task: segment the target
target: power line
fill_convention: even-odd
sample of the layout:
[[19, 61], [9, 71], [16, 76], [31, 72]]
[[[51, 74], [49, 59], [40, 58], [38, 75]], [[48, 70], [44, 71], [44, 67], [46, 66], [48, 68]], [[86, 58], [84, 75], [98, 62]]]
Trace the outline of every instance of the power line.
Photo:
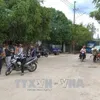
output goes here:
[[80, 10], [80, 9], [76, 10], [80, 13], [84, 13], [89, 14], [86, 12]]
[[64, 1], [67, 1], [71, 6], [75, 7], [74, 6], [72, 3], [67, 0]]
[[[79, 17], [85, 14], [89, 14], [86, 12], [84, 12], [79, 9], [77, 11], [77, 9], [75, 10], [79, 13], [76, 13], [80, 15], [77, 17]], [[70, 6], [74, 6], [72, 3], [67, 0], [64, 0], [68, 3], [69, 3]], [[79, 12], [80, 11], [82, 12]]]
[[76, 19], [84, 15], [86, 15], [86, 13], [83, 13], [78, 16], [77, 17]]
[[79, 8], [77, 11], [79, 13], [76, 13], [80, 15], [76, 18], [82, 17], [81, 16], [89, 14], [89, 13], [81, 11]]
[[[67, 1], [71, 6], [75, 7], [73, 6], [75, 5], [68, 0], [64, 0]], [[83, 9], [84, 9], [88, 8], [89, 10], [89, 7], [84, 7]], [[81, 9], [83, 8], [79, 8]], [[92, 8], [90, 8], [90, 9], [91, 9]]]
[[64, 0], [61, 0], [63, 3], [72, 9], [74, 8], [68, 3]]
[[[61, 0], [63, 3], [69, 7], [74, 11], [74, 6], [73, 7], [70, 5], [74, 5], [72, 4], [65, 0]], [[76, 14], [81, 15], [79, 13]], [[76, 10], [77, 10], [77, 9], [76, 8]]]
[[[68, 5], [68, 7], [70, 7], [74, 12], [74, 5], [71, 3], [67, 0], [68, 1], [64, 0], [60, 0], [66, 5]], [[76, 14], [81, 15], [79, 13]], [[73, 7], [71, 6], [73, 5]], [[76, 8], [75, 10], [77, 10]]]
[[78, 16], [77, 18], [78, 18], [86, 14], [89, 14], [86, 12], [81, 11], [79, 8], [75, 9], [77, 8], [74, 9], [74, 4], [73, 4], [67, 0], [61, 0], [62, 2], [70, 8], [76, 11], [78, 12], [76, 12]]
[[[73, 10], [74, 7], [70, 6], [73, 5], [71, 3], [69, 4], [70, 3], [65, 0], [61, 0], [63, 3]], [[78, 16], [80, 16], [79, 12], [78, 14], [77, 12]]]
[[84, 12], [80, 12], [80, 10], [77, 10], [78, 14], [80, 13], [80, 14], [77, 18], [81, 17], [81, 16], [89, 14], [90, 13]]

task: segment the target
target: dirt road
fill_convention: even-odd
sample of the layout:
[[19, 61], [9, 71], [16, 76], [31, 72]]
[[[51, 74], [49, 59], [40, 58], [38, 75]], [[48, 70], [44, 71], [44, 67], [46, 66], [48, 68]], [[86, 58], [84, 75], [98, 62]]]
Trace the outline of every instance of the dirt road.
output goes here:
[[100, 63], [94, 63], [92, 62], [92, 58], [90, 58], [90, 55], [87, 55], [87, 60], [86, 58], [85, 62], [80, 62], [79, 58], [78, 60], [78, 55], [66, 54], [61, 54], [63, 55], [55, 56], [49, 56], [48, 58], [42, 57], [44, 58], [39, 59], [38, 68], [36, 72], [30, 73], [27, 71], [26, 71], [24, 76], [20, 76], [20, 72], [15, 72], [11, 73], [11, 75], [6, 77], [4, 74], [4, 70], [5, 72], [4, 68], [2, 74], [0, 77], [0, 96], [1, 100], [100, 100]]

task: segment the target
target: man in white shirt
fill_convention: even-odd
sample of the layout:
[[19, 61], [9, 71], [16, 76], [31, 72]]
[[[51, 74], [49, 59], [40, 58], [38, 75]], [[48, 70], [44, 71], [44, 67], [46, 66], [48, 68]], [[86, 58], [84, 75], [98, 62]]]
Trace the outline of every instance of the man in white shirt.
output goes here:
[[22, 74], [20, 75], [24, 75], [24, 65], [23, 67], [24, 61], [24, 57], [23, 59], [24, 53], [23, 52], [24, 50], [22, 44], [19, 44], [19, 47], [18, 54], [22, 59], [21, 58], [22, 62], [21, 60], [22, 65], [21, 68], [21, 72]]
[[19, 55], [23, 55], [23, 49], [22, 44], [19, 44], [18, 56]]

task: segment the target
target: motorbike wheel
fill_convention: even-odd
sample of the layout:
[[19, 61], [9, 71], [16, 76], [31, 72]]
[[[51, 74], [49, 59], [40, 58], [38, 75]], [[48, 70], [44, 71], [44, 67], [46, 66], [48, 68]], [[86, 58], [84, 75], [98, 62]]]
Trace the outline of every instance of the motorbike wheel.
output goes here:
[[96, 62], [96, 56], [93, 57], [93, 62]]
[[40, 58], [40, 55], [37, 55], [37, 58]]
[[54, 51], [54, 55], [57, 55], [56, 51], [55, 53]]
[[82, 63], [84, 61], [84, 57], [82, 55], [81, 60]]
[[31, 63], [28, 67], [28, 71], [30, 72], [34, 72], [37, 68], [37, 64], [35, 63]]
[[6, 76], [10, 75], [13, 69], [11, 68], [7, 69], [7, 71], [5, 73]]
[[46, 54], [45, 57], [48, 57], [48, 54]]

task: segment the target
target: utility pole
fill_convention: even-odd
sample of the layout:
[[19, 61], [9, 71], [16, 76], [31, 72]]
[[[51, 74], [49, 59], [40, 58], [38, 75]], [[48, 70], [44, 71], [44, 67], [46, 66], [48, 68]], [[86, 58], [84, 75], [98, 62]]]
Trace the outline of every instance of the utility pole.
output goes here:
[[73, 23], [75, 26], [75, 22], [76, 18], [75, 20], [76, 8], [76, 1], [74, 1], [74, 10], [73, 8], [74, 12], [74, 16]]
[[[73, 12], [74, 10], [73, 22], [74, 28], [73, 32], [77, 31], [75, 29], [75, 22], [76, 18], [75, 20], [76, 8], [76, 1], [74, 1], [74, 7]], [[75, 50], [75, 41], [73, 39], [73, 54]]]

